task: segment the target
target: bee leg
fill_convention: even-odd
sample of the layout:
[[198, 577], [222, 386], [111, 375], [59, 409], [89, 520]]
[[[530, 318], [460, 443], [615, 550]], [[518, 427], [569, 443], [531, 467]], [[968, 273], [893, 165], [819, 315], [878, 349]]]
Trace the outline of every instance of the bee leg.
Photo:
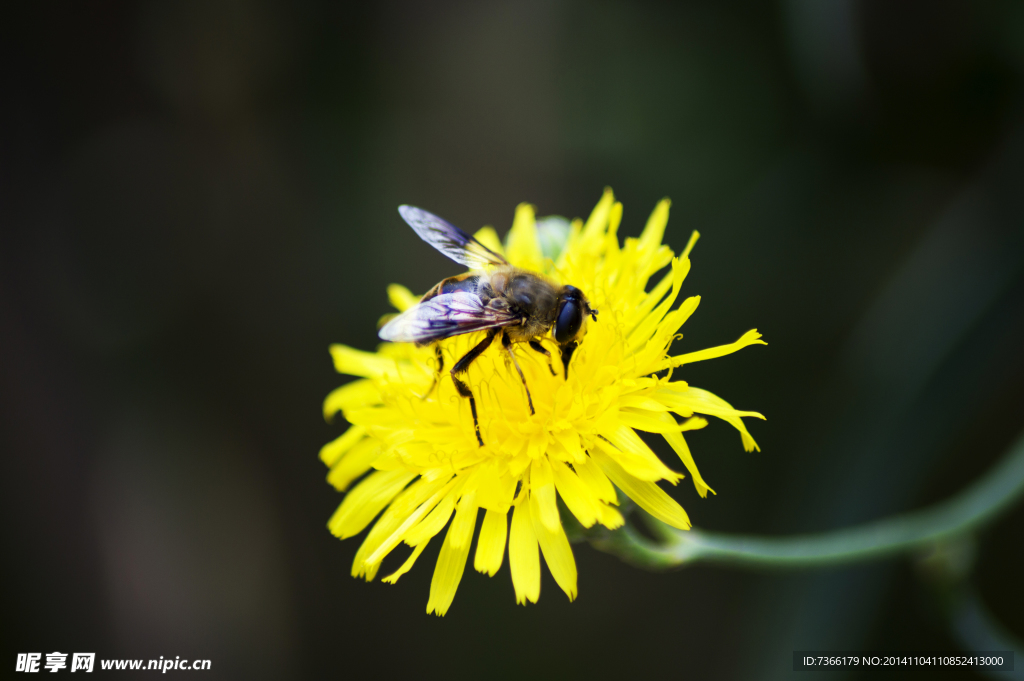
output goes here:
[[565, 380], [568, 378], [569, 365], [571, 358], [579, 344], [574, 341], [561, 346], [561, 358], [563, 363]]
[[453, 374], [452, 377], [454, 384], [460, 396], [469, 399], [476, 437], [480, 446], [483, 447], [484, 443], [481, 436], [476, 406], [475, 399], [471, 390], [467, 385]]
[[482, 341], [475, 346], [455, 364], [450, 373], [459, 395], [469, 399], [476, 437], [480, 446], [484, 446], [480, 431], [475, 399], [471, 390], [468, 385], [458, 378], [458, 374], [466, 372], [471, 364], [490, 345], [499, 329], [490, 329]]
[[502, 344], [516, 369], [522, 381], [527, 397], [531, 415], [535, 415], [534, 407], [532, 402], [532, 398], [524, 375], [517, 361], [511, 346], [513, 345], [507, 333], [502, 335]]
[[438, 382], [444, 367], [444, 358], [439, 345], [435, 345], [435, 354], [437, 362], [437, 368], [431, 385], [426, 392], [422, 395], [420, 399], [426, 399], [432, 393]]
[[529, 341], [529, 346], [534, 350], [544, 355], [548, 358], [548, 367], [552, 377], [557, 375], [551, 363], [551, 353], [538, 342], [539, 341]]

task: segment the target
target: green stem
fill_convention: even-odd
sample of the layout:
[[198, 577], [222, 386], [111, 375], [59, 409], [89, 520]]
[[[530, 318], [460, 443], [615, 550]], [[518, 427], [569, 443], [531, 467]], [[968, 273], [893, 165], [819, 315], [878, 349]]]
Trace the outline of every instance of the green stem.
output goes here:
[[651, 569], [669, 569], [701, 561], [710, 561], [759, 568], [769, 567], [790, 568], [811, 567], [871, 560], [920, 549], [945, 539], [969, 532], [989, 522], [1006, 509], [1024, 492], [1024, 435], [1022, 433], [1004, 458], [979, 479], [954, 497], [924, 509], [849, 528], [820, 533], [777, 538], [724, 534], [698, 530], [680, 531], [648, 517], [651, 530], [663, 543], [653, 542], [629, 525], [619, 530], [591, 536], [590, 541], [597, 548], [618, 555], [628, 562]]

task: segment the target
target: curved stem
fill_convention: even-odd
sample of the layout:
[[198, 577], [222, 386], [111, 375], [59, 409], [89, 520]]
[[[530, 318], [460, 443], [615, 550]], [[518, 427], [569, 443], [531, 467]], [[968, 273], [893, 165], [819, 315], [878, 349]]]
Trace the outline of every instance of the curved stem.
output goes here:
[[743, 536], [694, 530], [679, 531], [651, 518], [651, 529], [664, 543], [653, 542], [628, 525], [621, 529], [588, 538], [596, 548], [618, 555], [628, 562], [651, 569], [669, 569], [700, 561], [711, 561], [751, 567], [809, 567], [871, 560], [922, 548], [943, 539], [970, 531], [990, 521], [1007, 508], [1024, 492], [1024, 433], [1011, 447], [1006, 456], [983, 476], [954, 497], [924, 509], [848, 528], [820, 533], [783, 537]]

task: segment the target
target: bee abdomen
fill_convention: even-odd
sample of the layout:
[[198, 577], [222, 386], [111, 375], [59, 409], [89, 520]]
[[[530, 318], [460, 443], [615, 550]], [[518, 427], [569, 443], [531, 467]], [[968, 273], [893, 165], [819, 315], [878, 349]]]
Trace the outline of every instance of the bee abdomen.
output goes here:
[[465, 292], [479, 295], [478, 288], [479, 286], [480, 274], [466, 274], [450, 277], [443, 280], [436, 285], [422, 297], [421, 302], [425, 302], [441, 294], [449, 294], [459, 292]]

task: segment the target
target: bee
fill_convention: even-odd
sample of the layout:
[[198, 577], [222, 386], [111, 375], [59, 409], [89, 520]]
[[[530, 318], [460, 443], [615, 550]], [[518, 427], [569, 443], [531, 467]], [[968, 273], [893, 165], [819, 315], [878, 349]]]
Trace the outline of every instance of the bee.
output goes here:
[[403, 205], [398, 209], [401, 216], [423, 240], [454, 261], [470, 268], [471, 272], [444, 279], [428, 291], [417, 304], [392, 319], [379, 330], [379, 337], [386, 341], [415, 343], [421, 346], [434, 344], [438, 365], [432, 391], [444, 370], [444, 359], [437, 341], [472, 332], [486, 331], [484, 338], [455, 363], [449, 372], [458, 394], [469, 400], [477, 441], [483, 446], [473, 391], [460, 377], [497, 338], [523, 383], [531, 415], [535, 414], [529, 387], [513, 350], [520, 343], [547, 357], [550, 374], [557, 375], [551, 364], [551, 354], [540, 342], [549, 332], [559, 348], [565, 381], [568, 377], [570, 359], [584, 337], [587, 317], [597, 322], [598, 310], [592, 308], [583, 292], [574, 286], [557, 284], [541, 274], [512, 266], [504, 258], [452, 224], [420, 208]]

